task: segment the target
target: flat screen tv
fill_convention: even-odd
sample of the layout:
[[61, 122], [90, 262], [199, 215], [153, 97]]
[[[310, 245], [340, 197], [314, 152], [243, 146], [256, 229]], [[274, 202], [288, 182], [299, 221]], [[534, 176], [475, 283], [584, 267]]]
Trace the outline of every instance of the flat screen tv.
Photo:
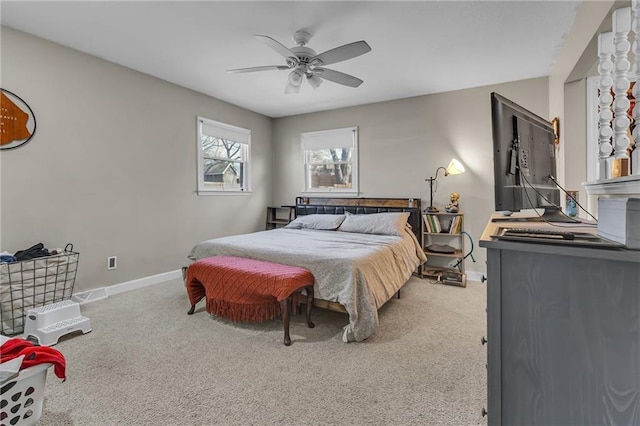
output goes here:
[[552, 124], [548, 121], [498, 94], [494, 92], [491, 95], [495, 192], [495, 210], [502, 213], [507, 221], [510, 213], [528, 209], [544, 209], [544, 213], [535, 219], [553, 222], [577, 222], [563, 214], [560, 205], [560, 190], [554, 181], [556, 174], [555, 136]]

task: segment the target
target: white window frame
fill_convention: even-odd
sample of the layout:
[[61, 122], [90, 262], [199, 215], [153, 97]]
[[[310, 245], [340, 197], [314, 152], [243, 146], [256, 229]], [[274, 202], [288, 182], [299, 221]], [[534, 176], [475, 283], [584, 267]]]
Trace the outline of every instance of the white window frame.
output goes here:
[[[303, 193], [337, 193], [347, 195], [359, 195], [358, 168], [358, 127], [343, 128], [301, 133], [302, 158], [304, 178], [304, 186]], [[310, 151], [321, 149], [344, 148], [349, 146], [352, 150], [351, 171], [351, 188], [312, 188], [311, 186], [310, 155]]]
[[[197, 135], [196, 139], [197, 165], [197, 193], [200, 195], [221, 195], [246, 194], [251, 192], [251, 131], [243, 128], [224, 123], [198, 116], [197, 119]], [[240, 188], [236, 187], [226, 188], [223, 186], [215, 186], [207, 185], [204, 179], [204, 165], [205, 161], [202, 148], [202, 134], [228, 139], [243, 145], [243, 168], [244, 178]], [[205, 127], [207, 131], [202, 131]]]

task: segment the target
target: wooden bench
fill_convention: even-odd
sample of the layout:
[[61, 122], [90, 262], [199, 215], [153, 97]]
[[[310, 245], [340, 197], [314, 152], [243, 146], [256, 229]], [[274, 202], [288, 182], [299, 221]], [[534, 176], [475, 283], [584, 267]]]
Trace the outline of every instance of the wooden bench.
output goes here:
[[314, 277], [308, 270], [299, 267], [251, 259], [228, 256], [216, 256], [198, 260], [187, 267], [185, 284], [191, 305], [188, 315], [194, 314], [196, 304], [203, 298], [206, 298], [206, 309], [208, 313], [241, 322], [259, 322], [273, 319], [281, 314], [284, 328], [284, 344], [288, 346], [291, 344], [289, 329], [293, 301], [300, 295], [302, 290], [306, 290], [306, 320], [309, 328], [315, 327], [310, 318], [313, 305], [314, 290], [313, 292]]

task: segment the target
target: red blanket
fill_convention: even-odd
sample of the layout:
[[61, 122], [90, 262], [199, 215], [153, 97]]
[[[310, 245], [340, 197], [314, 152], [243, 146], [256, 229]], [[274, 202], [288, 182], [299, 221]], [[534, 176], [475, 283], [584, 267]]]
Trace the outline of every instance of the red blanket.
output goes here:
[[228, 318], [233, 321], [257, 322], [273, 319], [280, 315], [280, 302], [298, 290], [314, 283], [314, 277], [308, 270], [299, 267], [243, 258], [224, 256], [216, 256], [195, 261], [187, 268], [186, 288], [192, 306], [206, 296], [206, 311], [212, 314]]

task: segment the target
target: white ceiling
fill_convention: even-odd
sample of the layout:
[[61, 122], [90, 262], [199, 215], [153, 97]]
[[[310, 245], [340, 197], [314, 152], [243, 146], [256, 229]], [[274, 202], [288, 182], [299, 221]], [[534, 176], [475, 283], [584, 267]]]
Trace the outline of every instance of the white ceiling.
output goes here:
[[[4, 1], [0, 2], [2, 24], [44, 38], [212, 96], [271, 117], [279, 117], [537, 77], [548, 75], [555, 58], [574, 19], [580, 1], [355, 1], [254, 1], [223, 2], [219, 1], [69, 1]], [[301, 28], [313, 34], [308, 46], [319, 53], [350, 42], [366, 40], [373, 50], [368, 54], [327, 67], [361, 78], [365, 82], [357, 89], [326, 81], [315, 91], [305, 82], [299, 94], [283, 94], [288, 71], [269, 71], [241, 74], [225, 73], [227, 69], [267, 65], [284, 65], [284, 58], [251, 35], [258, 34], [269, 35], [289, 47], [293, 47], [292, 34]]]

